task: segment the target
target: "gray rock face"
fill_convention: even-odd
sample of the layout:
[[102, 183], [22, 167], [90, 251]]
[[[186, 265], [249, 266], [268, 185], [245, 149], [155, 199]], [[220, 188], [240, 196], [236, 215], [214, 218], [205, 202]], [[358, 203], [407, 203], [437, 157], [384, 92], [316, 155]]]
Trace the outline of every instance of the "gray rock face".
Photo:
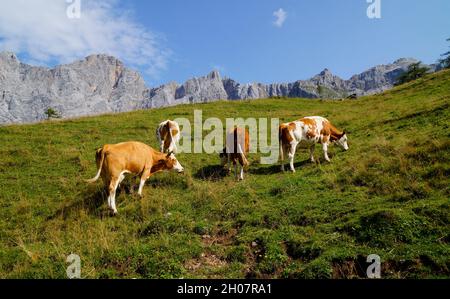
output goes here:
[[407, 70], [409, 65], [418, 62], [417, 60], [409, 58], [410, 59], [402, 58], [391, 64], [376, 66], [360, 74], [352, 76], [347, 82], [347, 90], [351, 93], [355, 93], [359, 95], [364, 95], [378, 93], [384, 91], [393, 87], [398, 76]]
[[171, 83], [163, 85], [157, 88], [151, 89], [148, 96], [147, 96], [145, 101], [144, 108], [157, 108], [176, 105], [175, 96], [177, 90], [180, 86], [175, 82], [171, 82]]
[[102, 55], [93, 55], [69, 65], [63, 65], [50, 69], [39, 67], [33, 67], [19, 62], [14, 54], [3, 51], [0, 55], [0, 123], [20, 123], [40, 121], [45, 118], [44, 112], [49, 108], [55, 109], [65, 117], [73, 117], [111, 112], [131, 111], [142, 107], [142, 100], [147, 90], [145, 83], [139, 74], [124, 67], [122, 63], [113, 57]]
[[258, 83], [242, 84], [228, 78], [222, 78], [218, 72], [214, 71], [204, 77], [190, 79], [181, 85], [174, 82], [150, 89], [146, 87], [144, 80], [138, 73], [127, 68], [116, 58], [105, 55], [93, 55], [73, 63], [52, 68], [36, 67], [21, 63], [13, 53], [3, 51], [0, 55], [0, 124], [37, 122], [46, 118], [45, 111], [49, 108], [56, 109], [64, 118], [129, 111], [139, 109], [147, 109], [184, 104], [209, 102], [219, 100], [234, 100], [255, 99], [271, 97], [335, 98], [341, 98], [351, 94], [363, 95], [377, 93], [393, 87], [396, 78], [407, 69], [409, 65], [417, 61], [413, 59], [400, 59], [391, 64], [376, 66], [347, 80], [343, 80], [326, 69], [309, 80], [302, 80], [291, 83], [276, 83], [267, 85]]
[[214, 100], [227, 99], [229, 98], [224, 88], [220, 75], [217, 71], [213, 71], [205, 77], [195, 78], [189, 80], [177, 89], [175, 96], [176, 100], [184, 103], [188, 103], [209, 102]]

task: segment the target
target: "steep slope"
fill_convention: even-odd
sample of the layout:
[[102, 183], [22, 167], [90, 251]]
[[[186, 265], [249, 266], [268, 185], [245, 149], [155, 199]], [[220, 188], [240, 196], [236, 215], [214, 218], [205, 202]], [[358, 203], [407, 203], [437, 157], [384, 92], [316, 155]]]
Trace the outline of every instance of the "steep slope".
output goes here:
[[[430, 75], [384, 93], [354, 100], [324, 101], [272, 99], [246, 102], [236, 101], [189, 105], [61, 121], [53, 121], [30, 125], [0, 126], [0, 278], [66, 278], [67, 255], [75, 253], [82, 258], [82, 277], [91, 278], [365, 278], [366, 259], [369, 254], [379, 254], [382, 263], [381, 278], [450, 278], [450, 204], [450, 137], [449, 133], [450, 101], [450, 70]], [[331, 163], [325, 163], [319, 145], [316, 152], [317, 164], [310, 163], [308, 149], [299, 149], [296, 158], [297, 173], [280, 173], [280, 165], [259, 165], [259, 154], [249, 155], [251, 165], [244, 181], [238, 182], [221, 172], [219, 155], [179, 153], [177, 157], [186, 170], [186, 174], [163, 173], [153, 176], [146, 185], [141, 198], [127, 186], [139, 183], [130, 178], [125, 181], [117, 197], [119, 216], [110, 217], [102, 184], [88, 185], [83, 180], [96, 174], [95, 151], [100, 145], [137, 139], [154, 147], [158, 145], [154, 131], [162, 119], [184, 117], [193, 120], [193, 109], [201, 109], [206, 117], [232, 118], [265, 117], [286, 121], [307, 115], [324, 115], [338, 127], [348, 130], [350, 150], [346, 152], [330, 146]]]

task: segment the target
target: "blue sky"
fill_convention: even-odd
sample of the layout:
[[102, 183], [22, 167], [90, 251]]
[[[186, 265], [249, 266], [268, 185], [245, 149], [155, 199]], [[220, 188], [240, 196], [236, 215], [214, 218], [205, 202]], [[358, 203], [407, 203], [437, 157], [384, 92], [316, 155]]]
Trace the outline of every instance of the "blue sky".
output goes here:
[[[54, 44], [61, 44], [61, 39], [72, 47], [51, 49], [33, 53], [29, 41], [32, 37], [2, 30], [8, 24], [1, 24], [1, 20], [7, 18], [0, 13], [0, 50], [15, 50], [24, 60], [38, 64], [50, 65], [82, 57], [91, 51], [100, 51], [115, 55], [143, 74], [148, 84], [153, 86], [172, 81], [182, 82], [194, 76], [201, 76], [217, 68], [223, 76], [228, 76], [242, 82], [288, 82], [311, 77], [326, 67], [344, 79], [377, 64], [389, 63], [401, 57], [413, 57], [428, 63], [434, 63], [441, 53], [446, 52], [450, 43], [445, 41], [450, 35], [450, 0], [381, 0], [381, 19], [369, 19], [365, 13], [370, 4], [365, 0], [303, 0], [229, 0], [225, 1], [197, 0], [176, 0], [154, 1], [137, 0], [125, 1], [110, 1], [96, 13], [91, 13], [87, 0], [82, 0], [80, 23], [89, 19], [90, 23], [83, 26], [77, 24], [73, 40], [60, 34]], [[112, 28], [118, 15], [127, 29], [110, 32], [94, 27], [107, 23]], [[274, 12], [281, 8], [287, 18], [276, 27]], [[134, 38], [123, 40], [128, 34]], [[46, 44], [53, 44], [50, 38]], [[61, 20], [57, 24], [69, 21]], [[10, 10], [8, 16], [14, 15]]]

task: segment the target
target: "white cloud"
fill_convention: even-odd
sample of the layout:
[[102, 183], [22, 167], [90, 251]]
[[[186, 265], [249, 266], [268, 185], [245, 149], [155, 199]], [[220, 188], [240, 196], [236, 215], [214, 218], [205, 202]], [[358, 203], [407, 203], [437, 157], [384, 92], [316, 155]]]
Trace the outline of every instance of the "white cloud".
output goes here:
[[281, 28], [286, 20], [287, 16], [287, 12], [281, 8], [273, 12], [273, 15], [276, 19], [273, 23], [275, 26]]
[[54, 61], [61, 63], [68, 63], [86, 56], [99, 53], [112, 55], [122, 60], [131, 67], [144, 69], [147, 74], [156, 78], [161, 71], [165, 69], [170, 51], [165, 49], [162, 45], [162, 38], [134, 21], [126, 14], [119, 11], [116, 0], [95, 1], [91, 0], [81, 0], [81, 18], [68, 18], [67, 9], [72, 1], [62, 0], [15, 0], [13, 1], [2, 1], [0, 11], [0, 50], [12, 51], [29, 57], [28, 62], [36, 62], [44, 65]]

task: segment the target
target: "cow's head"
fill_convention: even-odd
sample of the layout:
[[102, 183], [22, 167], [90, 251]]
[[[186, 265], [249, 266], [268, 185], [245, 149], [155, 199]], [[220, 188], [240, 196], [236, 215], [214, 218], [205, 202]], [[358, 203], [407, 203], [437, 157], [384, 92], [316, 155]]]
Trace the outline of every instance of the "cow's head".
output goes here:
[[346, 134], [345, 130], [344, 130], [341, 136], [337, 139], [336, 143], [342, 148], [346, 151], [349, 149], [348, 142], [347, 134]]
[[165, 158], [160, 160], [159, 162], [164, 165], [164, 169], [166, 170], [173, 171], [180, 173], [184, 172], [184, 169], [178, 161], [173, 153], [174, 152], [169, 152], [165, 157]]

